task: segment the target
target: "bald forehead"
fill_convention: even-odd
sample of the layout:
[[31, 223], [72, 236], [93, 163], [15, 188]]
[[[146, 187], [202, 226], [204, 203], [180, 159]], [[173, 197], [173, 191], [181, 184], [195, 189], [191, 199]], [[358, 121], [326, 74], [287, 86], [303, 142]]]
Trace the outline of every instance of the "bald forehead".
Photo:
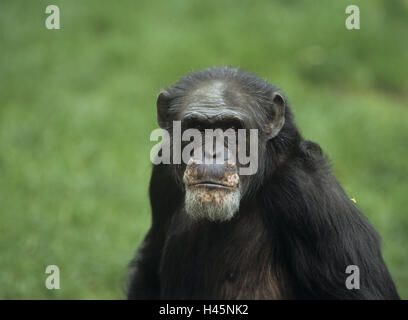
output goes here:
[[186, 106], [189, 108], [199, 107], [208, 106], [206, 107], [226, 106], [226, 102], [225, 100], [224, 93], [226, 88], [226, 84], [221, 81], [215, 81], [203, 84], [202, 84], [196, 89], [191, 91], [188, 98], [186, 100]]
[[239, 84], [228, 80], [217, 80], [203, 81], [192, 85], [176, 98], [172, 102], [169, 109], [172, 120], [200, 121], [202, 123], [207, 121], [213, 124], [222, 121], [228, 122], [239, 121], [239, 123], [244, 125], [246, 129], [257, 128], [263, 124], [263, 119], [266, 118], [255, 97]]
[[200, 85], [189, 93], [185, 98], [184, 103], [184, 115], [195, 113], [204, 113], [209, 116], [212, 116], [220, 113], [224, 113], [228, 112], [232, 114], [238, 115], [244, 112], [241, 107], [244, 103], [245, 98], [238, 88], [234, 88], [231, 84], [218, 80], [214, 80]]

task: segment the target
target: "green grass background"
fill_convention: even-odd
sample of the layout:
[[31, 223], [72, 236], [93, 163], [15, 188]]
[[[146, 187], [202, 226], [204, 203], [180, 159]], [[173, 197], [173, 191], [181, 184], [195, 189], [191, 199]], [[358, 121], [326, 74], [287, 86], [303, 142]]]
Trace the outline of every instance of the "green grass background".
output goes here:
[[[43, 1], [1, 0], [0, 5], [0, 299], [122, 299], [127, 265], [151, 223], [147, 189], [151, 168], [149, 153], [153, 144], [149, 140], [150, 131], [156, 127], [155, 98], [160, 88], [172, 83], [185, 73], [215, 65], [232, 65], [254, 72], [282, 88], [289, 98], [299, 127], [304, 136], [319, 143], [332, 160], [335, 175], [382, 236], [384, 257], [402, 296], [408, 299], [408, 140], [408, 53], [408, 2], [391, 0], [341, 1], [197, 1], [193, 0], [159, 1]], [[361, 30], [349, 31], [345, 28], [345, 7], [350, 4], [360, 5]], [[57, 264], [61, 272], [61, 290], [47, 290], [44, 285], [46, 265]], [[61, 12], [61, 30], [45, 29], [45, 7], [50, 4], [58, 5]]]

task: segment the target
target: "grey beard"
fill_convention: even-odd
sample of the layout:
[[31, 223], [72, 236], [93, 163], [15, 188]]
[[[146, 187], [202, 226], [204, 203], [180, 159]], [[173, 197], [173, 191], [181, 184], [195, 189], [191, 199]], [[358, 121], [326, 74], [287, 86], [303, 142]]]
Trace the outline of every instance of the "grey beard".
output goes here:
[[222, 189], [218, 190], [211, 190], [193, 187], [186, 188], [185, 205], [186, 211], [189, 216], [195, 220], [202, 219], [208, 219], [212, 221], [226, 221], [231, 219], [239, 209], [240, 201], [240, 193], [239, 189], [233, 190], [226, 190]]

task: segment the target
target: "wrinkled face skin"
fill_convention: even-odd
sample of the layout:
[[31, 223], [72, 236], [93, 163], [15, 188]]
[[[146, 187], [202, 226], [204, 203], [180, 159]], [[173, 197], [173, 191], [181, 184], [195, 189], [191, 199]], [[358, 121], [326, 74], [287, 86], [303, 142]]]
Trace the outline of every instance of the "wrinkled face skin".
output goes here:
[[[263, 160], [267, 141], [277, 134], [276, 129], [280, 130], [283, 124], [282, 120], [270, 121], [270, 114], [275, 114], [273, 101], [283, 105], [284, 101], [280, 93], [271, 98], [271, 110], [260, 109], [259, 102], [255, 101], [251, 96], [222, 81], [212, 81], [201, 85], [184, 95], [173, 98], [171, 102], [165, 91], [158, 96], [158, 113], [159, 125], [172, 133], [172, 121], [176, 120], [181, 121], [182, 132], [188, 129], [198, 129], [202, 134], [203, 147], [200, 157], [193, 153], [187, 164], [173, 165], [175, 175], [185, 193], [185, 206], [187, 214], [194, 219], [208, 219], [212, 221], [228, 221], [238, 212], [243, 199], [250, 197], [254, 192], [255, 181], [261, 181], [263, 169], [261, 161], [256, 160], [260, 164], [257, 172], [252, 175], [240, 175], [241, 164], [237, 155], [239, 149], [245, 147], [248, 155], [250, 139], [248, 133], [246, 141], [237, 141], [237, 148], [231, 151], [226, 138], [223, 145], [214, 142], [212, 150], [204, 147], [205, 137], [205, 129], [235, 130], [236, 134], [238, 129], [257, 129], [258, 158]], [[182, 148], [190, 142], [181, 142]], [[219, 159], [224, 160], [219, 163]]]

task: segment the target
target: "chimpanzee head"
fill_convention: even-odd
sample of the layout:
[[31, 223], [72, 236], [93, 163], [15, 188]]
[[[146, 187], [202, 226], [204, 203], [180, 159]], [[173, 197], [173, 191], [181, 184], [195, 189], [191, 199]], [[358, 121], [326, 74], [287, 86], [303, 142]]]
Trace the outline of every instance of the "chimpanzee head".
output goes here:
[[[218, 221], [230, 220], [238, 210], [243, 201], [254, 196], [263, 182], [266, 175], [271, 175], [284, 154], [283, 149], [287, 140], [283, 128], [291, 125], [291, 115], [287, 107], [286, 99], [277, 89], [261, 79], [249, 73], [233, 68], [223, 67], [194, 72], [182, 78], [174, 85], [160, 92], [157, 101], [157, 116], [159, 127], [167, 130], [171, 138], [171, 149], [173, 154], [188, 149], [187, 156], [180, 164], [170, 164], [175, 179], [180, 187], [185, 193], [185, 206], [187, 214], [194, 218], [205, 218]], [[187, 148], [192, 137], [195, 141], [195, 149]], [[176, 125], [180, 126], [180, 131], [174, 130]]]

